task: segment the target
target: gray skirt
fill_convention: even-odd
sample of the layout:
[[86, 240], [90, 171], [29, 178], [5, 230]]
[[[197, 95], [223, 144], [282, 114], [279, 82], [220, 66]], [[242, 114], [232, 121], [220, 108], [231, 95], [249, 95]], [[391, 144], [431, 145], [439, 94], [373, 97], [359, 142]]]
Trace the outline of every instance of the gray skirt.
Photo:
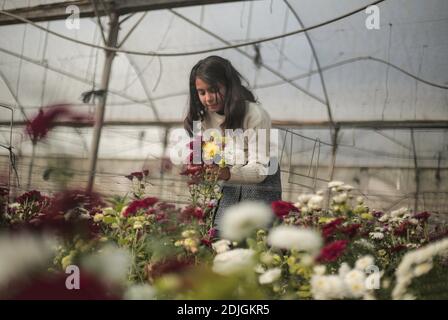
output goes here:
[[254, 184], [236, 184], [224, 183], [222, 189], [222, 195], [215, 212], [213, 224], [215, 228], [220, 229], [217, 226], [225, 213], [226, 209], [231, 206], [242, 201], [248, 200], [255, 201], [261, 201], [269, 204], [274, 201], [281, 200], [282, 192], [280, 167], [273, 175], [267, 175], [266, 179], [260, 183]]

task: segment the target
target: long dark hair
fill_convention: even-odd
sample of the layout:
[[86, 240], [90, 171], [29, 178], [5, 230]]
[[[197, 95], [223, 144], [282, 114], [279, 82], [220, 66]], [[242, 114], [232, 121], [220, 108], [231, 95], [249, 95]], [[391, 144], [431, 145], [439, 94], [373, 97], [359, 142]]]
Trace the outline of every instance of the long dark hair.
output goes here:
[[221, 127], [223, 129], [233, 129], [242, 128], [245, 115], [246, 115], [246, 101], [252, 102], [256, 102], [254, 95], [249, 89], [242, 85], [241, 81], [242, 77], [240, 73], [236, 70], [228, 60], [218, 56], [210, 56], [200, 61], [191, 69], [189, 84], [189, 110], [184, 122], [184, 127], [192, 136], [193, 132], [193, 121], [201, 121], [204, 119], [205, 109], [198, 96], [195, 83], [197, 77], [212, 86], [217, 88], [219, 83], [225, 86], [226, 92], [224, 99], [224, 110], [225, 119]]

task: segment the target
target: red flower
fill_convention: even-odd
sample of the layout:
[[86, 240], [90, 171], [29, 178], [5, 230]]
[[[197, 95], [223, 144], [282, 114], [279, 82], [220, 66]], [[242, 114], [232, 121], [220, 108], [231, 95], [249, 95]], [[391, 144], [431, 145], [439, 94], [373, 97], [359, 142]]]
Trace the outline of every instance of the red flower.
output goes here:
[[22, 194], [22, 195], [16, 198], [16, 202], [20, 203], [22, 205], [26, 203], [35, 202], [42, 202], [49, 199], [46, 197], [42, 196], [40, 192], [35, 190], [31, 190]]
[[321, 249], [320, 253], [317, 259], [318, 262], [332, 262], [338, 259], [343, 253], [346, 248], [346, 247], [349, 242], [348, 240], [338, 240], [333, 242], [332, 242]]
[[68, 109], [69, 105], [65, 104], [60, 104], [62, 105], [57, 105], [46, 108], [47, 111], [45, 111], [41, 108], [37, 116], [27, 123], [26, 128], [26, 132], [29, 136], [34, 144], [40, 140], [46, 137], [48, 133], [55, 125], [57, 119], [66, 116], [70, 119], [78, 122], [81, 121], [88, 120], [88, 117], [81, 115], [77, 115]]
[[338, 218], [326, 224], [322, 227], [322, 233], [325, 239], [327, 239], [331, 237], [337, 230], [340, 224], [342, 224], [344, 220], [344, 218]]
[[350, 238], [352, 238], [357, 234], [358, 230], [361, 226], [361, 224], [353, 224], [349, 225], [340, 229], [340, 231]]
[[202, 220], [205, 216], [205, 212], [200, 207], [186, 206], [181, 212], [181, 220], [185, 221], [189, 221], [193, 218], [200, 220]]
[[156, 203], [158, 202], [158, 198], [152, 197], [147, 197], [147, 198], [135, 200], [129, 204], [124, 213], [123, 214], [124, 217], [128, 217], [132, 215], [134, 215], [141, 209], [145, 209], [146, 211]]
[[405, 234], [407, 230], [408, 226], [408, 222], [406, 221], [402, 223], [393, 231], [394, 235], [401, 236]]
[[415, 218], [419, 220], [422, 220], [423, 222], [427, 221], [431, 214], [430, 213], [425, 211], [426, 212], [421, 212], [414, 215], [414, 219]]
[[296, 208], [291, 202], [281, 201], [283, 200], [279, 200], [271, 203], [272, 210], [274, 211], [275, 215], [279, 218], [281, 218], [287, 215], [291, 212], [299, 212], [298, 208]]

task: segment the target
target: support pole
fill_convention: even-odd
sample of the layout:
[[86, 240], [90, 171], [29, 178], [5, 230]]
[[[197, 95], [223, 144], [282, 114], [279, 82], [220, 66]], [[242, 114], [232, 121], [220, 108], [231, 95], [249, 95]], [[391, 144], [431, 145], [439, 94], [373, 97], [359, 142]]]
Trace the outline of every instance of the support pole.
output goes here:
[[[95, 120], [91, 152], [89, 159], [89, 176], [87, 188], [87, 192], [91, 192], [93, 190], [99, 146], [104, 117], [107, 95], [113, 60], [116, 54], [112, 51], [105, 50], [105, 59], [100, 87], [99, 90], [102, 90], [103, 94], [99, 98], [95, 114]], [[119, 26], [118, 19], [119, 15], [115, 12], [112, 12], [109, 24], [109, 32], [106, 46], [115, 48], [117, 44]]]
[[420, 169], [418, 165], [418, 161], [417, 154], [415, 139], [414, 135], [414, 131], [411, 127], [411, 138], [413, 153], [414, 158], [415, 174], [415, 185], [416, 183], [414, 202], [414, 213], [417, 213], [418, 207], [418, 200], [420, 192]]

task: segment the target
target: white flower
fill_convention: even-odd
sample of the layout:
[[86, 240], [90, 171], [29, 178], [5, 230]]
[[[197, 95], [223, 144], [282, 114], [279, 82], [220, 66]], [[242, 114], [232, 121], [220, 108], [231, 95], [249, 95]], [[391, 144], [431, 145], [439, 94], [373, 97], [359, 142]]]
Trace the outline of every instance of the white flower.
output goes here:
[[404, 214], [408, 212], [408, 209], [405, 207], [403, 207], [397, 210], [395, 210], [390, 213], [391, 217], [399, 217], [404, 215]]
[[16, 202], [11, 204], [10, 203], [9, 208], [13, 209], [18, 208], [21, 206], [19, 203]]
[[240, 241], [251, 235], [252, 232], [258, 229], [267, 227], [274, 217], [274, 216], [270, 207], [264, 203], [248, 201], [240, 203], [229, 208], [225, 213], [219, 223], [219, 229], [223, 238], [235, 241]]
[[354, 269], [346, 274], [344, 278], [345, 283], [347, 288], [351, 295], [351, 296], [356, 297], [358, 298], [363, 296], [364, 295], [366, 290], [365, 283], [366, 278], [364, 273], [362, 271]]
[[418, 225], [419, 223], [419, 221], [417, 219], [413, 218], [409, 220], [410, 223], [414, 225]]
[[142, 229], [143, 227], [143, 225], [141, 221], [135, 221], [133, 225], [133, 229]]
[[326, 266], [324, 265], [318, 265], [313, 268], [313, 270], [314, 274], [320, 276], [325, 274], [326, 270]]
[[358, 196], [356, 199], [357, 203], [359, 204], [363, 204], [364, 202], [364, 198], [362, 196]]
[[310, 256], [312, 255], [305, 254], [307, 255], [303, 255], [300, 260], [300, 264], [302, 264], [304, 266], [310, 266], [314, 264], [314, 257]]
[[372, 256], [368, 255], [365, 256], [357, 260], [355, 264], [355, 268], [363, 272], [365, 271], [367, 267], [374, 265], [374, 259]]
[[223, 275], [229, 275], [238, 272], [242, 271], [251, 267], [254, 263], [254, 256], [255, 252], [250, 249], [244, 249], [238, 248], [219, 254], [214, 258], [213, 265], [212, 269], [215, 273]]
[[269, 265], [274, 262], [274, 255], [268, 252], [264, 252], [260, 254], [260, 261], [265, 264], [268, 265]]
[[319, 251], [321, 247], [323, 242], [321, 237], [319, 233], [314, 230], [289, 226], [284, 225], [273, 228], [270, 232], [267, 240], [270, 245], [277, 248], [301, 251], [306, 251], [312, 255], [316, 255]]
[[370, 234], [369, 232], [369, 236], [373, 239], [377, 239], [380, 240], [384, 238], [384, 234], [380, 232], [371, 232]]
[[260, 264], [257, 264], [254, 269], [255, 272], [261, 274], [265, 273], [266, 271], [264, 267]]
[[126, 281], [128, 272], [131, 265], [131, 256], [128, 250], [116, 246], [111, 244], [107, 244], [96, 253], [94, 253], [84, 258], [81, 263], [84, 268], [96, 274], [108, 282], [119, 283], [123, 283]]
[[351, 270], [350, 266], [345, 262], [343, 262], [340, 266], [338, 272], [339, 276], [344, 277], [348, 274]]
[[340, 181], [330, 181], [328, 184], [328, 188], [335, 188], [340, 187], [345, 184], [343, 183], [345, 182]]
[[212, 247], [215, 252], [219, 254], [227, 251], [230, 250], [231, 241], [224, 239], [221, 240], [217, 241], [212, 244]]
[[259, 283], [262, 284], [269, 284], [279, 279], [281, 275], [281, 269], [279, 268], [274, 268], [267, 271], [259, 277]]
[[356, 244], [366, 249], [372, 250], [376, 249], [375, 248], [374, 244], [373, 244], [367, 240], [363, 238], [363, 239], [356, 240], [355, 243]]
[[319, 195], [314, 195], [309, 199], [308, 204], [308, 208], [312, 210], [318, 210], [322, 208], [322, 203], [324, 199], [323, 196]]
[[344, 185], [340, 187], [340, 189], [346, 191], [350, 191], [354, 189], [354, 187], [350, 185], [346, 184], [344, 184]]
[[342, 279], [338, 276], [332, 275], [328, 276], [318, 275], [313, 275], [310, 282], [311, 286], [311, 292], [314, 298], [318, 300], [335, 299], [340, 299], [344, 297], [346, 292], [344, 283]]
[[390, 217], [389, 214], [385, 214], [383, 215], [378, 219], [380, 222], [384, 222], [388, 221]]
[[[448, 252], [448, 239], [446, 238], [430, 244], [426, 246], [410, 252], [406, 253], [395, 272], [396, 279], [396, 284], [392, 292], [393, 299], [404, 299], [410, 295], [406, 292], [407, 288], [411, 283], [413, 277], [422, 272], [426, 271], [431, 263], [434, 256]], [[421, 266], [414, 269], [414, 265]], [[429, 265], [425, 265], [426, 262]]]
[[154, 300], [155, 298], [156, 290], [151, 286], [147, 284], [137, 284], [139, 285], [134, 285], [128, 288], [124, 294], [124, 299], [127, 300]]
[[310, 200], [313, 195], [314, 194], [302, 194], [298, 196], [298, 201], [303, 204], [305, 204]]
[[345, 192], [338, 194], [333, 197], [333, 201], [338, 204], [342, 204], [342, 203], [346, 202], [348, 195], [346, 192]]

